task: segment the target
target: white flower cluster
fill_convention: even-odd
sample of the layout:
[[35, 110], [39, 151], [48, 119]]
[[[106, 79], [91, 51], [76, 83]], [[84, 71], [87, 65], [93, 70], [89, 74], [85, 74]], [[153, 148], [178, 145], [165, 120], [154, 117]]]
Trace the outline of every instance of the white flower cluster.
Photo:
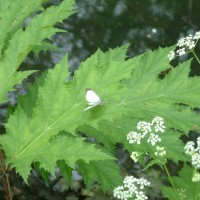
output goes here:
[[138, 158], [142, 155], [142, 153], [135, 151], [133, 153], [132, 151], [131, 158], [132, 158], [134, 162], [138, 162]]
[[144, 200], [148, 199], [146, 195], [145, 195], [143, 190], [144, 190], [146, 186], [150, 186], [150, 182], [143, 178], [138, 179], [132, 176], [128, 176], [124, 178], [123, 182], [123, 186], [120, 186], [114, 189], [114, 197], [119, 198], [117, 199], [127, 200], [134, 197], [135, 200]]
[[184, 148], [185, 149], [185, 153], [191, 156], [192, 158], [192, 164], [196, 169], [200, 169], [200, 137], [198, 137], [197, 140], [197, 145], [195, 149], [195, 143], [192, 141], [187, 142]]
[[130, 144], [135, 143], [140, 144], [141, 143], [141, 139], [144, 138], [145, 135], [143, 134], [131, 131], [131, 133], [130, 131], [128, 135], [127, 136], [127, 140], [128, 140]]
[[156, 146], [156, 150], [157, 150], [154, 154], [155, 156], [159, 156], [162, 157], [166, 155], [166, 152], [165, 147]]
[[195, 182], [200, 182], [200, 173], [197, 171], [195, 171], [194, 175], [193, 173], [192, 181]]
[[136, 132], [132, 131], [128, 133], [127, 138], [130, 144], [137, 143], [137, 144], [141, 144], [141, 139], [145, 138], [143, 137], [148, 137], [147, 140], [147, 142], [152, 144], [153, 147], [156, 143], [161, 141], [161, 139], [157, 134], [158, 132], [162, 132], [163, 133], [166, 127], [165, 127], [163, 118], [158, 116], [154, 118], [151, 123], [143, 121], [138, 122], [137, 127], [137, 129], [141, 132]]
[[178, 44], [177, 42], [177, 46], [179, 49], [175, 51], [170, 51], [168, 55], [168, 57], [170, 61], [175, 58], [177, 52], [178, 57], [179, 56], [181, 56], [185, 54], [191, 50], [195, 47], [197, 43], [200, 38], [200, 31], [196, 32], [194, 36], [191, 34], [183, 38], [179, 39]]
[[157, 117], [159, 116], [156, 117], [153, 119], [151, 124], [153, 125], [154, 123], [155, 125], [154, 129], [155, 127], [155, 132], [160, 132], [158, 131], [163, 132], [164, 132], [165, 128], [166, 128], [164, 124], [164, 119], [161, 117]]
[[157, 134], [151, 133], [150, 134], [150, 135], [147, 141], [147, 142], [152, 144], [153, 147], [156, 143], [161, 141], [161, 139]]

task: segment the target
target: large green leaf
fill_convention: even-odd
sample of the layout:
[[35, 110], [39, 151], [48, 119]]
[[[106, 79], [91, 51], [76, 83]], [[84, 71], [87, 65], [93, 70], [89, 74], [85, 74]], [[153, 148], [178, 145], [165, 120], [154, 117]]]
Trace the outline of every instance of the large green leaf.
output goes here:
[[162, 187], [161, 189], [165, 197], [166, 197], [170, 200], [175, 200], [173, 199], [182, 200], [196, 200], [200, 199], [200, 189], [199, 191], [200, 186], [200, 182], [193, 182], [192, 179], [194, 169], [187, 165], [184, 165], [184, 166], [180, 172], [179, 173], [179, 177], [172, 177], [172, 181], [173, 181], [175, 188], [175, 192], [172, 188], [168, 187]]
[[[154, 52], [147, 52], [147, 54], [143, 56], [139, 63], [135, 67], [132, 78], [124, 84], [130, 88], [129, 92], [124, 97], [123, 106], [127, 107], [127, 111], [129, 111], [131, 115], [140, 118], [146, 118], [150, 119], [157, 115], [163, 117], [168, 125], [176, 128], [186, 133], [193, 128], [193, 126], [198, 124], [198, 115], [194, 113], [192, 109], [200, 106], [198, 99], [199, 99], [199, 91], [200, 78], [196, 77], [191, 78], [189, 77], [190, 65], [190, 61], [185, 62], [181, 64], [175, 68], [171, 68], [170, 72], [161, 80], [158, 75], [165, 69], [169, 68], [169, 65], [166, 64], [166, 50], [170, 49], [160, 49]], [[159, 64], [155, 61], [159, 61], [160, 58]], [[153, 60], [155, 63], [153, 66]], [[157, 67], [158, 64], [161, 67]], [[186, 106], [181, 106], [184, 104]], [[155, 57], [158, 55], [158, 58]]]
[[25, 0], [14, 0], [16, 1], [9, 0], [5, 1], [1, 0], [0, 3], [0, 25], [1, 29], [0, 34], [1, 32], [0, 43], [0, 56], [2, 52], [2, 48], [7, 46], [7, 43], [13, 34], [20, 28], [21, 28], [24, 22], [27, 18], [29, 16], [41, 8], [41, 4], [45, 1], [43, 0], [36, 0], [38, 1], [32, 0], [27, 1]]
[[[8, 162], [26, 179], [31, 169], [31, 163], [37, 161], [43, 169], [53, 173], [57, 161], [62, 160], [72, 168], [77, 161], [81, 159], [77, 154], [67, 157], [61, 153], [66, 151], [66, 155], [71, 153], [61, 141], [60, 147], [57, 140], [51, 139], [62, 131], [68, 132], [76, 137], [76, 130], [84, 131], [89, 137], [94, 137], [110, 151], [114, 151], [114, 145], [117, 143], [123, 143], [124, 147], [130, 151], [134, 150], [149, 151], [151, 154], [151, 147], [147, 148], [148, 147], [145, 143], [140, 146], [129, 145], [126, 136], [130, 131], [135, 131], [137, 121], [144, 120], [151, 121], [153, 117], [158, 115], [164, 118], [167, 128], [174, 128], [174, 133], [170, 132], [163, 136], [162, 145], [167, 147], [168, 151], [168, 157], [177, 163], [179, 159], [185, 160], [182, 154], [183, 145], [179, 139], [181, 133], [176, 133], [177, 128], [186, 134], [198, 121], [198, 116], [192, 109], [194, 105], [198, 105], [196, 100], [189, 100], [184, 92], [186, 87], [190, 87], [194, 83], [199, 84], [199, 78], [188, 78], [189, 67], [189, 62], [183, 63], [176, 69], [171, 69], [171, 72], [162, 80], [158, 78], [159, 73], [164, 70], [163, 63], [160, 63], [161, 67], [156, 70], [151, 65], [156, 58], [157, 53], [161, 61], [165, 60], [166, 52], [171, 48], [161, 49], [154, 52], [148, 52], [142, 56], [126, 60], [125, 52], [127, 45], [104, 53], [99, 50], [96, 53], [81, 64], [79, 70], [75, 72], [73, 79], [69, 81], [65, 81], [69, 74], [66, 57], [57, 65], [40, 78], [24, 97], [19, 99], [19, 105], [16, 111], [10, 118], [6, 126], [7, 131], [6, 135], [0, 137], [0, 141], [5, 151]], [[85, 97], [85, 88], [91, 88], [99, 95], [103, 102], [99, 105], [89, 110], [83, 111], [88, 106]], [[112, 160], [108, 153], [100, 152], [92, 146], [92, 156], [87, 159], [87, 155], [81, 160], [91, 163], [95, 160], [95, 156], [97, 153], [96, 160]], [[76, 146], [74, 141], [73, 151], [80, 144], [79, 152], [85, 152], [84, 146], [81, 142]], [[173, 134], [172, 138], [177, 145], [177, 149], [169, 143], [170, 134]], [[198, 89], [193, 86], [190, 96], [197, 99], [198, 94], [192, 95]], [[144, 79], [139, 83], [133, 86], [134, 79], [139, 80]], [[51, 160], [45, 152], [51, 152], [52, 158]], [[92, 179], [91, 177], [86, 181], [89, 186]], [[175, 92], [177, 97], [172, 96], [170, 91]], [[168, 89], [164, 90], [165, 86], [172, 84]], [[44, 152], [45, 158], [41, 156], [41, 150]], [[172, 78], [180, 75], [184, 78]], [[150, 86], [144, 81], [146, 77]], [[173, 151], [177, 152], [178, 155], [173, 155]], [[35, 152], [33, 156], [30, 156], [31, 152]], [[65, 142], [64, 136], [62, 136], [63, 142]], [[54, 141], [53, 145], [47, 145]], [[59, 149], [60, 155], [55, 149]], [[50, 149], [54, 147], [54, 152]], [[96, 178], [95, 173], [92, 178]], [[181, 94], [185, 95], [182, 99]], [[169, 68], [169, 64], [165, 67]], [[181, 67], [186, 68], [181, 70]]]
[[[73, 133], [79, 125], [86, 123], [91, 124], [96, 126], [101, 118], [106, 118], [106, 116], [110, 116], [110, 112], [104, 112], [104, 103], [101, 108], [96, 109], [100, 111], [95, 114], [94, 110], [87, 112], [83, 111], [86, 106], [85, 97], [85, 89], [86, 85], [80, 83], [79, 80], [80, 73], [82, 73], [81, 69], [72, 81], [66, 83], [65, 80], [68, 75], [67, 58], [66, 56], [57, 66], [37, 81], [32, 91], [31, 91], [24, 97], [19, 99], [19, 106], [15, 113], [10, 118], [6, 125], [7, 131], [6, 135], [2, 136], [1, 143], [5, 151], [8, 163], [11, 163], [22, 176], [25, 180], [30, 172], [32, 162], [39, 161], [42, 168], [53, 173], [57, 160], [63, 159], [71, 168], [77, 160], [81, 159], [77, 154], [74, 158], [68, 156], [69, 160], [59, 155], [54, 161], [53, 156], [59, 154], [50, 153], [53, 158], [46, 159], [40, 155], [44, 154], [46, 158], [48, 157], [44, 152], [50, 152], [53, 146], [49, 145], [51, 138], [63, 130]], [[119, 84], [119, 81], [130, 76], [128, 72], [132, 71], [130, 62], [123, 64], [125, 62], [122, 59], [118, 62], [98, 62], [96, 60], [98, 56], [100, 61], [104, 55], [102, 52], [98, 51], [93, 58], [88, 59], [89, 64], [81, 67], [91, 73], [86, 81], [88, 86], [94, 86], [96, 78], [93, 75], [100, 73], [99, 80], [104, 73], [104, 75], [115, 72], [115, 80], [108, 80], [110, 88], [111, 87]], [[99, 160], [112, 159], [112, 157], [106, 154], [99, 153], [98, 149], [96, 154], [103, 155], [99, 157], [97, 155], [92, 157], [88, 156], [88, 159], [93, 160]], [[63, 145], [57, 144], [56, 150], [58, 148], [60, 153], [66, 151], [59, 148], [67, 149], [65, 140], [63, 139]], [[96, 155], [93, 147], [90, 153], [86, 151], [87, 155]], [[80, 145], [80, 156], [85, 148], [85, 147]], [[98, 63], [91, 69], [91, 61]], [[82, 156], [83, 161], [87, 161], [87, 159]], [[98, 69], [103, 66], [103, 71]], [[114, 50], [107, 54], [113, 54]], [[125, 55], [125, 50], [122, 50], [123, 54]], [[71, 154], [70, 151], [64, 155]], [[76, 148], [79, 149], [75, 145], [72, 149]], [[89, 65], [89, 69], [85, 67]], [[31, 152], [35, 153], [31, 156]], [[120, 65], [121, 70], [118, 70]], [[105, 100], [104, 96], [101, 97]], [[117, 48], [116, 52], [119, 52]]]
[[69, 167], [65, 162], [64, 160], [59, 160], [58, 162], [57, 160], [57, 165], [61, 171], [61, 172], [68, 184], [72, 187], [72, 174], [73, 168]]
[[102, 188], [105, 192], [108, 188], [114, 188], [121, 184], [122, 180], [119, 169], [116, 164], [112, 161], [92, 161], [88, 164], [83, 162], [84, 161], [79, 161], [78, 164], [78, 168], [79, 170], [82, 174], [85, 181], [87, 187], [89, 188], [92, 184], [94, 181], [94, 179], [98, 181], [102, 186]]
[[[15, 13], [19, 10], [24, 11], [24, 16], [20, 16], [20, 23], [13, 26], [18, 28], [5, 30], [5, 32], [3, 28], [2, 33], [6, 36], [2, 39], [6, 40], [7, 33], [14, 34], [9, 36], [10, 38], [2, 57], [0, 61], [0, 80], [1, 78], [0, 86], [2, 89], [0, 92], [0, 102], [4, 102], [6, 94], [9, 90], [12, 90], [14, 85], [21, 82], [25, 77], [25, 76], [18, 75], [17, 69], [18, 69], [21, 63], [27, 55], [35, 46], [42, 45], [45, 38], [49, 38], [57, 32], [61, 32], [63, 31], [54, 27], [55, 24], [62, 21], [69, 16], [75, 12], [72, 11], [74, 2], [73, 0], [65, 0], [58, 6], [54, 6], [49, 8], [45, 10], [40, 14], [34, 16], [30, 21], [25, 30], [19, 27], [24, 19], [28, 15], [40, 8], [40, 5], [45, 1], [39, 1], [36, 3], [32, 1], [29, 2], [28, 6], [23, 5], [25, 1], [20, 2], [17, 6], [18, 1], [14, 3], [12, 3], [13, 13]], [[16, 16], [13, 14], [8, 14], [8, 18], [9, 18], [11, 23]], [[4, 23], [4, 19], [7, 27], [7, 17], [3, 18], [1, 22]], [[9, 8], [9, 3], [6, 7]], [[30, 9], [31, 5], [34, 6]]]

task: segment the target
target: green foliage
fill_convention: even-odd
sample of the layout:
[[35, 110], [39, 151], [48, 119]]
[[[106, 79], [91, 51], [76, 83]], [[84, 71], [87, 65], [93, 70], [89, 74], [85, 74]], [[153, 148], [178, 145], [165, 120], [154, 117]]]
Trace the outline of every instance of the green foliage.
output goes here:
[[179, 176], [176, 176], [172, 177], [172, 182], [173, 180], [176, 190], [175, 192], [171, 187], [162, 187], [161, 189], [165, 197], [166, 197], [170, 200], [175, 200], [173, 199], [182, 200], [186, 199], [189, 200], [200, 199], [200, 192], [199, 190], [200, 186], [200, 182], [193, 182], [192, 179], [194, 169], [187, 165], [184, 165], [184, 166], [179, 173]]
[[1, 52], [0, 50], [1, 54], [2, 55], [4, 48], [8, 47], [8, 42], [13, 35], [17, 30], [21, 28], [24, 22], [29, 16], [37, 11], [42, 8], [41, 6], [43, 2], [42, 0], [38, 0], [38, 1], [31, 0], [27, 2], [26, 0], [16, 0], [14, 4], [12, 0], [5, 1], [1, 0], [0, 3], [0, 10], [1, 10], [0, 14], [1, 22], [0, 20], [1, 31], [0, 46]]
[[[31, 163], [36, 160], [42, 164], [39, 166], [53, 174], [57, 160], [65, 160], [70, 167], [74, 167], [76, 160], [82, 159], [87, 163], [91, 160], [111, 159], [112, 161], [113, 158], [97, 149], [92, 145], [84, 143], [82, 139], [60, 136], [51, 140], [51, 137], [56, 135], [60, 130], [68, 130], [67, 128], [73, 121], [74, 119], [67, 116], [70, 111], [69, 105], [68, 103], [65, 109], [60, 105], [64, 106], [69, 95], [66, 90], [65, 80], [67, 73], [67, 56], [55, 68], [54, 70], [49, 70], [43, 88], [39, 88], [37, 102], [31, 118], [27, 116], [23, 109], [19, 106], [17, 110], [13, 116], [11, 116], [6, 127], [8, 132], [2, 139], [2, 146], [6, 149], [7, 161], [12, 163], [16, 168], [16, 169], [23, 177], [26, 181], [31, 169]], [[31, 105], [29, 101], [29, 108]], [[20, 123], [17, 123], [19, 119]], [[52, 166], [49, 162], [52, 162]], [[84, 149], [84, 152], [81, 150]]]
[[[190, 91], [191, 101], [185, 94], [194, 83], [198, 85], [200, 81], [198, 77], [192, 78], [188, 77], [190, 62], [185, 62], [174, 69], [167, 63], [166, 54], [171, 48], [160, 49], [153, 52], [150, 51], [141, 56], [127, 60], [125, 55], [127, 47], [126, 45], [104, 53], [99, 50], [92, 56], [82, 63], [71, 81], [64, 82], [69, 75], [66, 55], [61, 62], [40, 77], [36, 81], [34, 85], [29, 87], [27, 95], [19, 98], [19, 102], [18, 107], [13, 115], [9, 119], [6, 125], [7, 133], [0, 138], [0, 141], [6, 154], [7, 160], [26, 181], [30, 173], [32, 162], [40, 162], [39, 166], [45, 178], [45, 170], [53, 174], [56, 166], [60, 167], [62, 172], [69, 184], [71, 183], [71, 177], [72, 169], [77, 165], [79, 170], [82, 174], [86, 185], [90, 187], [94, 179], [98, 180], [104, 190], [115, 187], [120, 184], [121, 179], [119, 175], [119, 170], [112, 157], [110, 152], [114, 153], [116, 143], [122, 143], [127, 150], [132, 151], [148, 152], [154, 158], [155, 147], [150, 146], [146, 141], [140, 145], [129, 145], [126, 137], [127, 133], [135, 129], [138, 120], [143, 119], [149, 120], [151, 118], [158, 115], [165, 119], [168, 129], [166, 133], [162, 133], [161, 137], [162, 141], [160, 144], [166, 148], [167, 153], [166, 157], [177, 163], [180, 160], [186, 161], [183, 152], [183, 144], [179, 138], [181, 136], [181, 132], [185, 133], [195, 125], [198, 120], [197, 116], [192, 110], [193, 107], [198, 107], [199, 103], [195, 99], [198, 95], [197, 91], [198, 87], [193, 86]], [[95, 107], [87, 111], [83, 111], [87, 106], [85, 99], [85, 89], [89, 87], [93, 89], [103, 99], [103, 104]], [[84, 132], [87, 136], [96, 138], [97, 143], [102, 144], [101, 148], [90, 143], [87, 143], [77, 135], [78, 131]], [[161, 80], [158, 75], [164, 70], [169, 68], [172, 70]], [[72, 134], [59, 134], [62, 130]], [[180, 76], [180, 73], [183, 78], [174, 78]], [[173, 131], [168, 128], [173, 128]]]
[[[119, 168], [113, 155], [117, 143], [122, 143], [124, 148], [130, 152], [137, 151], [143, 153], [147, 152], [152, 159], [145, 169], [155, 164], [163, 165], [169, 159], [176, 163], [187, 160], [184, 154], [184, 145], [180, 138], [181, 134], [186, 134], [198, 124], [199, 118], [193, 109], [200, 107], [199, 100], [200, 96], [199, 91], [200, 81], [199, 77], [189, 77], [190, 67], [190, 61], [185, 62], [174, 68], [169, 63], [167, 54], [173, 47], [149, 51], [142, 55], [131, 59], [126, 58], [127, 45], [105, 52], [99, 50], [79, 66], [79, 70], [76, 71], [72, 80], [65, 82], [68, 75], [68, 60], [66, 55], [54, 68], [42, 74], [33, 85], [29, 85], [25, 96], [20, 96], [16, 110], [9, 118], [5, 126], [6, 134], [0, 136], [0, 143], [6, 155], [6, 162], [20, 174], [26, 182], [33, 167], [38, 170], [46, 182], [48, 182], [48, 173], [54, 174], [55, 166], [59, 167], [68, 184], [71, 185], [73, 169], [77, 168], [81, 173], [88, 188], [92, 185], [95, 179], [101, 184], [104, 191], [117, 186], [121, 183]], [[44, 9], [41, 5], [47, 1], [33, 1], [17, 0], [13, 3], [9, 0], [5, 3], [0, 0], [0, 21], [2, 37], [0, 39], [0, 73], [1, 83], [0, 102], [3, 102], [8, 91], [13, 89], [14, 85], [20, 82], [34, 71], [18, 71], [19, 66], [30, 51], [38, 52], [42, 50], [57, 49], [45, 41], [57, 32], [63, 32], [53, 26], [73, 13], [74, 0], [65, 0], [59, 5]], [[144, 139], [140, 145], [130, 145], [127, 140], [127, 134], [136, 129], [137, 122], [141, 120], [149, 121], [156, 116], [162, 116], [168, 129], [160, 135], [162, 141], [158, 144], [166, 148], [165, 160], [161, 162], [154, 154], [155, 148]], [[102, 104], [84, 112], [87, 105], [85, 98], [85, 88], [91, 88], [102, 98]], [[180, 173], [180, 178], [174, 178], [177, 188], [185, 187], [179, 180], [184, 178], [186, 171], [190, 169], [186, 165]], [[173, 191], [165, 187], [162, 192], [169, 198], [174, 197]], [[87, 138], [95, 138], [95, 144], [88, 142]], [[25, 28], [21, 28], [27, 18], [29, 22]], [[189, 179], [187, 175], [187, 183]]]
[[70, 186], [71, 188], [72, 186], [72, 174], [73, 168], [71, 168], [66, 164], [64, 160], [59, 160], [57, 163], [57, 165], [61, 171], [62, 174], [67, 182]]
[[92, 184], [94, 181], [94, 179], [99, 181], [98, 182], [101, 184], [103, 191], [105, 191], [109, 188], [113, 188], [121, 184], [122, 180], [119, 169], [116, 164], [112, 161], [107, 161], [93, 161], [88, 164], [81, 161], [78, 162], [79, 170], [83, 176], [84, 179], [87, 187], [89, 188]]
[[[186, 133], [192, 129], [193, 125], [198, 123], [197, 113], [196, 115], [191, 109], [195, 107], [199, 107], [198, 97], [199, 79], [198, 77], [193, 78], [189, 78], [189, 62], [182, 63], [177, 68], [172, 68], [168, 63], [166, 55], [169, 49], [161, 49], [154, 53], [150, 52], [145, 56], [141, 59], [140, 63], [136, 69], [132, 79], [127, 83], [129, 88], [131, 88], [132, 93], [127, 97], [123, 103], [126, 106], [132, 111], [133, 116], [136, 116], [140, 118], [147, 116], [151, 119], [156, 115], [162, 116], [165, 120], [168, 126], [175, 127], [180, 130]], [[167, 69], [171, 69], [164, 79], [159, 79], [159, 74]], [[180, 106], [180, 104], [185, 104], [189, 106]]]
[[[6, 93], [10, 90], [12, 90], [14, 85], [20, 82], [29, 75], [35, 71], [18, 72], [17, 70], [22, 62], [26, 56], [34, 47], [39, 46], [45, 44], [43, 40], [49, 38], [57, 32], [63, 31], [53, 26], [57, 23], [60, 22], [69, 16], [74, 13], [72, 9], [74, 2], [73, 0], [65, 0], [58, 6], [51, 7], [46, 9], [46, 10], [42, 8], [42, 4], [47, 1], [41, 0], [36, 1], [34, 0], [27, 1], [23, 0], [17, 0], [13, 3], [14, 2], [9, 0], [7, 1], [1, 1], [0, 4], [1, 5], [0, 10], [1, 15], [0, 16], [1, 20], [0, 21], [1, 28], [0, 35], [1, 33], [0, 46], [0, 53], [1, 57], [0, 62], [0, 75], [1, 83], [0, 102], [6, 101], [5, 100]], [[30, 21], [24, 30], [20, 27], [26, 22], [24, 21], [28, 18]], [[32, 17], [28, 17], [39, 10], [42, 11], [40, 14], [36, 14]]]
[[60, 49], [54, 45], [49, 42], [45, 41], [44, 41], [40, 44], [42, 45], [38, 45], [33, 48], [32, 51], [37, 55], [40, 53], [38, 52], [52, 50], [59, 52], [62, 52], [61, 49]]

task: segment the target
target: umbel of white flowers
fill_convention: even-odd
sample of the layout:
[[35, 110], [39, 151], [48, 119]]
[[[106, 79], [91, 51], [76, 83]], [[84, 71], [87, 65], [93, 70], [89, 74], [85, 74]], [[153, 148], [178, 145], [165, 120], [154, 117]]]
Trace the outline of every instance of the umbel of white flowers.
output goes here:
[[144, 200], [148, 199], [144, 192], [145, 187], [150, 186], [150, 182], [143, 178], [138, 179], [132, 176], [126, 176], [123, 181], [123, 185], [118, 187], [114, 189], [114, 197], [119, 198], [117, 199], [127, 200], [131, 198], [134, 198], [136, 200]]
[[196, 32], [194, 36], [191, 34], [185, 37], [179, 39], [177, 44], [176, 46], [177, 50], [173, 51], [173, 50], [169, 52], [168, 57], [170, 61], [174, 59], [176, 55], [179, 56], [185, 55], [187, 53], [194, 49], [197, 43], [200, 38], [200, 31], [199, 31], [197, 32]]
[[166, 148], [165, 147], [157, 146], [156, 145], [156, 150], [157, 150], [154, 154], [155, 156], [159, 156], [162, 157], [166, 155]]
[[191, 156], [192, 164], [193, 165], [195, 169], [200, 169], [200, 137], [197, 138], [197, 144], [195, 149], [195, 143], [192, 141], [187, 142], [184, 148], [186, 154], [187, 154]]
[[137, 129], [139, 132], [132, 131], [128, 133], [127, 138], [130, 144], [137, 143], [137, 144], [141, 144], [141, 140], [146, 137], [149, 144], [150, 142], [153, 147], [156, 143], [161, 141], [161, 139], [158, 135], [159, 132], [163, 133], [166, 127], [165, 127], [163, 118], [158, 116], [154, 118], [151, 123], [144, 121], [142, 121], [138, 122], [137, 127]]

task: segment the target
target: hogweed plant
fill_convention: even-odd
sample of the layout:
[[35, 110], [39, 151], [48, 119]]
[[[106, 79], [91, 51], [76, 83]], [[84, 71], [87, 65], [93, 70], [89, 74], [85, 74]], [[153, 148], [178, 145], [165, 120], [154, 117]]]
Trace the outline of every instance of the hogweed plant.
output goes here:
[[[173, 189], [173, 199], [188, 199], [187, 195], [185, 195], [186, 189], [181, 188], [177, 188], [172, 177], [171, 176], [168, 169], [166, 165], [167, 154], [167, 147], [157, 145], [163, 140], [159, 136], [159, 132], [164, 134], [166, 127], [164, 123], [164, 118], [157, 116], [150, 122], [143, 121], [139, 121], [136, 126], [137, 132], [132, 131], [127, 134], [127, 139], [130, 144], [134, 144], [137, 146], [144, 144], [150, 143], [150, 146], [155, 146], [154, 151], [154, 156], [152, 156], [151, 162], [146, 166], [145, 170], [150, 166], [154, 164], [158, 164], [163, 169], [164, 169]], [[139, 179], [135, 178], [131, 176], [126, 176], [123, 182], [123, 186], [119, 186], [115, 188], [113, 192], [115, 197], [119, 199], [126, 200], [134, 199], [137, 200], [144, 200], [149, 198], [143, 192], [144, 186], [150, 186], [150, 182], [143, 178]], [[197, 143], [195, 146], [195, 142], [191, 141], [187, 142], [184, 148], [185, 153], [191, 156], [191, 163], [194, 168], [192, 177], [190, 177], [192, 182], [200, 182], [200, 174], [198, 171], [200, 168], [200, 136], [197, 139]], [[131, 153], [131, 157], [135, 163], [140, 161], [138, 160], [145, 155], [149, 155], [151, 159], [151, 153], [149, 153], [150, 148], [145, 150], [147, 151], [143, 152], [134, 151]], [[141, 179], [146, 183], [139, 187], [141, 191], [138, 190], [138, 182], [139, 184]]]
[[126, 176], [123, 181], [123, 185], [118, 187], [114, 189], [114, 197], [118, 198], [119, 199], [126, 200], [130, 199], [141, 200], [145, 200], [149, 198], [146, 196], [144, 191], [145, 187], [150, 186], [150, 181], [149, 183], [146, 179], [142, 178], [139, 179], [132, 176]]
[[197, 146], [195, 149], [195, 143], [192, 141], [187, 142], [184, 148], [185, 149], [185, 153], [191, 156], [192, 160], [192, 164], [196, 169], [200, 169], [200, 137], [198, 137], [197, 140]]
[[[72, 170], [78, 170], [82, 177], [88, 190], [97, 181], [104, 192], [119, 187], [114, 193], [117, 198], [147, 199], [147, 195], [144, 191], [144, 187], [149, 186], [149, 181], [129, 176], [123, 180], [115, 155], [116, 144], [121, 143], [130, 154], [133, 160], [142, 164], [146, 171], [155, 164], [159, 165], [167, 174], [165, 182], [169, 179], [169, 184], [158, 187], [164, 197], [174, 200], [179, 199], [200, 199], [200, 191], [195, 188], [200, 187], [198, 169], [199, 150], [193, 144], [187, 148], [189, 155], [185, 154], [184, 143], [181, 138], [192, 130], [199, 130], [200, 117], [193, 108], [200, 109], [200, 77], [189, 77], [191, 60], [181, 63], [175, 67], [171, 67], [167, 55], [174, 47], [160, 48], [154, 51], [147, 51], [142, 55], [128, 59], [126, 55], [127, 45], [103, 52], [99, 49], [81, 64], [70, 81], [65, 80], [70, 76], [67, 55], [63, 56], [60, 62], [50, 69], [35, 78], [35, 82], [26, 85], [27, 91], [25, 95], [18, 95], [18, 102], [12, 113], [8, 112], [8, 116], [2, 123], [5, 131], [0, 134], [0, 172], [6, 193], [6, 199], [13, 199], [9, 185], [9, 175], [11, 171], [20, 175], [25, 183], [28, 184], [33, 171], [37, 171], [48, 185], [50, 174], [54, 176], [57, 167], [71, 188], [73, 179]], [[47, 42], [55, 33], [64, 31], [55, 27], [56, 23], [61, 22], [74, 13], [74, 0], [63, 0], [59, 5], [46, 8], [45, 3], [49, 0], [0, 0], [0, 81], [0, 103], [10, 102], [6, 95], [9, 91], [13, 91], [16, 84], [21, 84], [21, 82], [35, 71], [20, 71], [19, 67], [30, 51], [39, 52], [53, 47]], [[85, 90], [90, 87], [100, 98], [85, 99]], [[179, 165], [180, 169], [175, 176], [172, 176], [169, 162], [174, 165]], [[151, 159], [146, 164], [141, 160], [146, 154]], [[165, 71], [169, 72], [161, 79], [159, 75]], [[189, 48], [193, 49], [195, 43], [191, 42]], [[134, 130], [133, 124], [140, 121]], [[92, 143], [88, 138], [95, 138]], [[200, 36], [196, 34], [195, 40]], [[184, 39], [184, 45], [188, 45]]]
[[146, 138], [147, 138], [147, 142], [154, 146], [156, 143], [161, 141], [161, 139], [158, 134], [159, 132], [163, 133], [165, 128], [164, 122], [163, 118], [159, 117], [155, 117], [152, 121], [151, 123], [143, 121], [141, 121], [137, 124], [137, 128], [140, 132], [131, 132], [127, 135], [127, 139], [129, 142], [129, 144], [131, 144], [135, 143], [140, 144], [141, 143], [141, 139]]
[[[200, 168], [200, 137], [197, 138], [197, 143], [195, 146], [195, 143], [196, 142], [192, 141], [187, 142], [184, 148], [186, 155], [187, 153], [190, 157], [191, 155], [191, 163], [195, 170], [194, 169], [194, 174], [192, 178], [193, 181], [196, 182], [200, 182], [200, 173], [198, 171]], [[196, 146], [196, 148], [194, 147]]]
[[[161, 142], [161, 139], [158, 134], [163, 133], [164, 134], [166, 127], [164, 124], [164, 119], [161, 117], [157, 116], [156, 115], [151, 122], [141, 121], [138, 122], [136, 127], [139, 132], [136, 132], [132, 131], [128, 133], [127, 138], [129, 144], [133, 144], [136, 143], [136, 145], [140, 145], [142, 143], [150, 143], [151, 146], [155, 146], [154, 156], [155, 155], [156, 156], [155, 163], [159, 161], [159, 164], [162, 164], [167, 173], [167, 174], [172, 185], [174, 190], [175, 190], [174, 185], [171, 178], [168, 170], [165, 164], [166, 160], [164, 158], [164, 162], [160, 163], [160, 162], [166, 155], [166, 149], [165, 147], [156, 145], [157, 143]], [[120, 199], [126, 200], [130, 199], [143, 200], [148, 199], [148, 197], [144, 195], [143, 191], [138, 191], [137, 189], [137, 185], [139, 181], [140, 183], [139, 179], [127, 177], [124, 180], [124, 185], [119, 187], [115, 188], [114, 192], [114, 196]], [[147, 149], [147, 152], [141, 152], [133, 151], [131, 154], [131, 158], [132, 158], [134, 162], [138, 162], [138, 159], [142, 157], [142, 155], [149, 155]], [[144, 185], [149, 187], [150, 183], [150, 182], [142, 178], [141, 180], [143, 180], [146, 184], [142, 185], [139, 189], [144, 189]], [[126, 185], [128, 184], [125, 184], [126, 180], [129, 180], [132, 179], [132, 184]], [[146, 141], [142, 141], [140, 140], [146, 137]], [[136, 180], [138, 181], [133, 181]]]
[[194, 56], [200, 65], [200, 61], [194, 50], [194, 49], [196, 46], [200, 38], [200, 31], [197, 31], [195, 34], [195, 35], [190, 34], [187, 36], [179, 39], [176, 45], [176, 50], [171, 50], [168, 55], [168, 57], [170, 61], [174, 59], [177, 56], [182, 56], [186, 54], [191, 52]]

